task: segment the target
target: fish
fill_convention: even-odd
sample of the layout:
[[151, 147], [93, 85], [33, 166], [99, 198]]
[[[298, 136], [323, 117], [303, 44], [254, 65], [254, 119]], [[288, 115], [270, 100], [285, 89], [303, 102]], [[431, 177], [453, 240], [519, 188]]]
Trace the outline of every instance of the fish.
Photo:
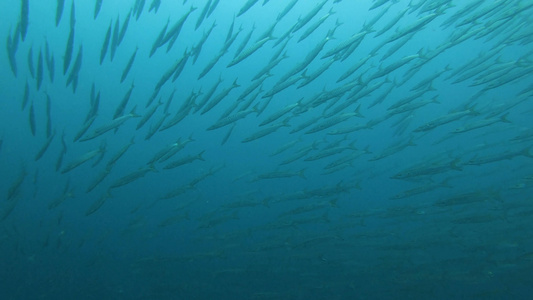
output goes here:
[[51, 83], [53, 83], [54, 79], [55, 71], [55, 62], [53, 54], [50, 51], [49, 46], [47, 41], [45, 41], [45, 53], [44, 58], [48, 72], [49, 78]]
[[73, 189], [70, 189], [70, 182], [67, 182], [65, 185], [63, 193], [58, 197], [51, 202], [49, 203], [48, 208], [50, 210], [55, 208], [62, 204], [63, 202], [69, 198], [74, 198], [74, 194]]
[[476, 191], [461, 193], [455, 195], [440, 199], [433, 204], [434, 206], [439, 207], [450, 207], [462, 205], [494, 201], [495, 200], [500, 200], [500, 196], [498, 192], [490, 190], [486, 191], [485, 189], [481, 191]]
[[455, 158], [451, 160], [440, 161], [431, 163], [426, 163], [409, 168], [397, 173], [390, 178], [394, 179], [407, 179], [415, 177], [425, 176], [429, 176], [447, 172], [451, 170], [462, 171], [460, 158]]
[[405, 8], [397, 13], [392, 19], [381, 28], [381, 30], [377, 31], [374, 37], [378, 37], [387, 32], [392, 28], [402, 19], [409, 9], [410, 8]]
[[41, 148], [37, 153], [35, 156], [34, 161], [38, 161], [44, 154], [49, 147], [55, 136], [55, 130], [51, 135], [51, 136], [47, 138], [47, 139]]
[[211, 86], [211, 87], [205, 94], [196, 104], [194, 112], [196, 113], [196, 112], [200, 111], [211, 98], [218, 87], [223, 80], [221, 75], [219, 77], [216, 83]]
[[169, 146], [165, 152], [156, 160], [160, 163], [162, 163], [173, 157], [175, 155], [180, 151], [184, 149], [186, 145], [196, 140], [194, 140], [191, 135], [190, 137], [185, 140], [186, 141], [181, 141], [181, 138], [175, 143]]
[[139, 168], [139, 169], [132, 172], [120, 178], [115, 181], [110, 185], [110, 189], [114, 189], [131, 183], [143, 177], [148, 173], [151, 172], [155, 172], [157, 171], [153, 165], [149, 165], [149, 166]]
[[107, 199], [111, 198], [111, 195], [109, 190], [107, 190], [106, 193], [105, 193], [94, 202], [93, 203], [87, 210], [85, 213], [85, 216], [88, 216], [94, 213], [101, 208], [106, 201]]
[[291, 0], [285, 7], [278, 15], [276, 19], [277, 23], [278, 22], [291, 11], [294, 6], [295, 6], [298, 1], [299, 0]]
[[301, 123], [297, 126], [293, 128], [290, 132], [292, 134], [299, 132], [307, 128], [312, 125], [317, 123], [319, 120], [323, 118], [322, 114], [314, 117], [308, 119]]
[[69, 21], [70, 29], [70, 30], [74, 30], [76, 21], [75, 14], [75, 5], [74, 0], [71, 5], [70, 18], [70, 23]]
[[410, 146], [417, 146], [414, 142], [414, 138], [415, 137], [411, 136], [408, 141], [400, 141], [387, 147], [378, 154], [369, 159], [369, 161], [376, 161], [396, 154]]
[[250, 40], [256, 27], [255, 23], [254, 22], [251, 29], [242, 41], [235, 53], [233, 58], [236, 58], [244, 49]]
[[153, 0], [149, 8], [148, 12], [151, 12], [153, 9], [156, 14], [161, 4], [161, 0]]
[[388, 116], [391, 116], [407, 112], [413, 113], [415, 110], [432, 103], [438, 104], [442, 103], [437, 100], [438, 96], [436, 96], [431, 99], [420, 100], [420, 101], [408, 103], [399, 107], [389, 111]]
[[468, 123], [461, 127], [459, 127], [452, 131], [454, 133], [461, 133], [470, 131], [476, 129], [482, 128], [499, 122], [510, 123], [511, 123], [507, 118], [508, 114], [510, 113], [506, 113], [496, 118], [488, 118], [480, 120], [476, 122]]
[[135, 20], [138, 21], [144, 9], [144, 5], [146, 4], [146, 0], [136, 0], [132, 10], [134, 15], [135, 15]]
[[177, 197], [193, 189], [194, 189], [194, 185], [191, 185], [191, 183], [180, 186], [179, 186], [168, 192], [164, 195], [159, 198], [160, 199], [169, 199]]
[[426, 123], [418, 127], [413, 130], [415, 132], [422, 132], [431, 130], [435, 128], [457, 120], [469, 115], [477, 115], [480, 113], [475, 110], [475, 106], [462, 110], [449, 113]]
[[30, 47], [29, 52], [28, 50], [28, 55], [27, 59], [28, 63], [28, 69], [32, 78], [35, 78], [35, 69], [33, 57], [33, 47]]
[[358, 61], [358, 63], [354, 64], [339, 77], [336, 82], [338, 83], [344, 80], [350, 76], [354, 73], [362, 66], [366, 64], [368, 60], [372, 58], [375, 54], [374, 55], [370, 54]]
[[181, 222], [185, 220], [190, 220], [189, 214], [188, 211], [183, 214], [175, 215], [174, 215], [164, 220], [160, 223], [159, 223], [158, 227], [164, 227], [176, 224]]
[[60, 170], [63, 162], [64, 156], [66, 154], [67, 150], [67, 146], [65, 140], [65, 133], [63, 132], [61, 139], [61, 149], [58, 156], [57, 161], [56, 159], [55, 170], [56, 172]]
[[6, 48], [9, 62], [10, 68], [14, 76], [17, 77], [18, 72], [17, 69], [16, 52], [18, 48], [19, 39], [18, 38], [19, 33], [16, 31], [19, 30], [20, 26], [17, 26], [17, 28], [15, 31], [15, 36], [13, 37], [11, 36], [11, 32], [8, 34], [6, 44]]
[[209, 9], [211, 5], [212, 0], [208, 0], [205, 5], [200, 14], [198, 18], [195, 26], [195, 30], [197, 30], [201, 25], [206, 16]]
[[259, 95], [265, 91], [262, 89], [262, 85], [258, 87], [260, 88], [258, 89], [257, 89], [255, 93], [249, 96], [248, 99], [242, 101], [242, 104], [240, 110], [248, 110], [258, 97]]
[[171, 169], [176, 168], [183, 165], [194, 162], [195, 160], [199, 160], [204, 161], [206, 160], [202, 157], [202, 154], [206, 151], [204, 150], [194, 155], [190, 155], [183, 157], [179, 159], [166, 164], [163, 168], [164, 169]]
[[28, 102], [30, 97], [30, 93], [28, 81], [26, 81], [23, 95], [21, 105], [21, 109], [24, 110], [27, 105]]
[[285, 212], [279, 215], [278, 218], [285, 218], [314, 211], [326, 209], [333, 207], [337, 207], [338, 198], [334, 198], [334, 199], [327, 201], [323, 201], [316, 203], [308, 204], [304, 206], [300, 206], [298, 207]]
[[322, 8], [327, 2], [329, 0], [324, 0], [320, 3], [319, 3], [305, 15], [302, 17], [298, 19], [298, 21], [292, 31], [293, 33], [304, 27]]
[[340, 54], [354, 44], [359, 44], [363, 41], [364, 37], [371, 31], [363, 30], [351, 36], [351, 37], [341, 43], [337, 44], [335, 47], [328, 51], [321, 57], [322, 59], [331, 57], [332, 56], [340, 56]]
[[197, 60], [206, 41], [211, 34], [213, 30], [216, 26], [216, 22], [213, 22], [212, 26], [209, 28], [207, 32], [205, 32], [199, 42], [195, 45], [191, 51], [191, 55], [193, 56], [193, 64], [195, 64]]
[[237, 14], [237, 18], [246, 12], [258, 2], [260, 0], [247, 0], [247, 1], [241, 8]]
[[65, 51], [63, 58], [63, 75], [65, 75], [70, 65], [72, 59], [72, 55], [74, 46], [74, 37], [75, 33], [74, 29], [71, 28], [69, 34]]
[[228, 67], [234, 66], [235, 65], [241, 62], [261, 48], [265, 43], [273, 39], [273, 37], [272, 36], [268, 36], [259, 41], [255, 43], [251, 46], [246, 49], [240, 54], [231, 61], [227, 66]]
[[250, 114], [254, 112], [257, 112], [257, 109], [253, 108], [254, 109], [249, 109], [242, 111], [240, 111], [234, 114], [221, 118], [212, 125], [206, 129], [208, 130], [208, 131], [216, 129], [221, 128], [228, 125], [235, 125], [237, 121], [243, 119]]
[[255, 81], [259, 79], [262, 79], [262, 81], [257, 83], [259, 86], [264, 80], [272, 75], [270, 72], [275, 67], [282, 61], [287, 58], [289, 57], [287, 56], [285, 52], [282, 56], [275, 58], [277, 59], [272, 60], [262, 69], [251, 79]]
[[160, 128], [159, 131], [163, 131], [168, 129], [176, 125], [184, 119], [184, 118], [188, 116], [194, 105], [196, 97], [197, 98], [199, 94], [200, 93], [197, 93], [193, 90], [188, 98], [184, 101], [182, 105], [178, 111], [172, 119], [168, 121], [165, 125]]
[[73, 142], [75, 142], [79, 140], [88, 130], [93, 123], [97, 116], [96, 117], [96, 114], [89, 117], [89, 118], [85, 120], [82, 126], [75, 136], [73, 140]]
[[233, 123], [231, 127], [228, 130], [226, 134], [223, 138], [221, 142], [221, 145], [224, 145], [229, 139], [229, 138], [231, 135], [236, 125], [236, 123]]
[[11, 184], [7, 192], [7, 200], [11, 200], [17, 195], [19, 191], [21, 186], [25, 180], [27, 176], [26, 166], [22, 165], [20, 173], [18, 175]]
[[177, 66], [173, 75], [172, 78], [171, 82], [175, 82], [177, 79], [181, 74], [190, 56], [190, 52], [186, 49], [185, 48], [184, 53], [177, 63]]
[[180, 141], [180, 139], [177, 140], [177, 141], [168, 145], [167, 145], [155, 154], [152, 158], [147, 164], [153, 164], [159, 161], [175, 147], [177, 147], [181, 145], [183, 146], [183, 145]]
[[118, 45], [118, 41], [120, 33], [120, 17], [118, 17], [116, 18], [111, 37], [110, 52], [110, 61], [113, 61]]
[[452, 188], [452, 187], [449, 183], [450, 178], [446, 178], [446, 179], [439, 183], [434, 184], [434, 183], [427, 184], [417, 187], [403, 191], [391, 197], [390, 199], [393, 200], [409, 198], [414, 196], [430, 192], [443, 187], [448, 188]]
[[531, 151], [531, 147], [527, 147], [519, 150], [511, 150], [501, 153], [496, 153], [483, 156], [477, 156], [463, 163], [466, 165], [481, 165], [500, 161], [505, 160], [509, 160], [521, 156], [529, 158], [533, 158], [533, 154]]
[[130, 10], [127, 15], [120, 29], [117, 39], [116, 43], [117, 47], [121, 44], [124, 38], [129, 25], [129, 22], [131, 17], [132, 11]]
[[206, 16], [206, 19], [209, 18], [210, 15], [214, 12], [220, 1], [221, 0], [213, 0], [213, 2]]
[[102, 64], [106, 56], [108, 50], [111, 37], [112, 27], [113, 22], [111, 20], [105, 36], [104, 39], [103, 44], [100, 51], [100, 65]]
[[309, 36], [333, 14], [336, 13], [332, 10], [334, 9], [332, 7], [329, 12], [314, 23], [310, 26], [307, 29], [300, 37], [297, 42], [299, 43], [300, 42], [307, 38]]
[[301, 101], [304, 99], [302, 98], [295, 103], [290, 104], [272, 114], [264, 119], [259, 125], [259, 126], [263, 126], [271, 123], [277, 120], [290, 112], [294, 109], [301, 105]]
[[235, 101], [230, 105], [228, 106], [220, 116], [219, 119], [225, 118], [226, 117], [230, 115], [236, 111], [238, 107], [241, 103], [239, 101]]
[[167, 113], [174, 97], [174, 95], [176, 90], [175, 88], [169, 96], [165, 104], [164, 111], [164, 113]]
[[288, 78], [283, 81], [279, 82], [270, 90], [265, 93], [261, 98], [270, 98], [289, 87], [294, 86], [300, 80], [304, 78], [303, 76], [290, 76], [292, 77]]
[[209, 62], [208, 63], [204, 69], [202, 70], [197, 79], [199, 80], [205, 76], [225, 54], [227, 52], [223, 50], [224, 51], [221, 51]]
[[293, 140], [281, 146], [271, 153], [268, 155], [271, 157], [278, 155], [282, 153], [295, 146], [296, 144], [301, 143], [301, 139], [295, 139], [297, 140]]
[[188, 12], [183, 15], [168, 31], [166, 30], [168, 27], [168, 21], [167, 24], [164, 28], [162, 37], [160, 39], [159, 44], [162, 45], [169, 43], [169, 48], [171, 48], [173, 43], [177, 40], [178, 37], [184, 24], [192, 12], [196, 10], [197, 8], [193, 6], [191, 6]]
[[29, 0], [21, 0], [21, 4], [20, 23], [20, 36], [22, 41], [26, 41], [25, 40], [27, 33], [29, 20]]
[[368, 146], [362, 150], [351, 150], [348, 154], [337, 159], [327, 164], [323, 169], [329, 172], [330, 171], [337, 171], [338, 167], [343, 168], [347, 166], [352, 166], [352, 163], [357, 159], [363, 155], [372, 153], [368, 150]]
[[222, 53], [226, 54], [233, 43], [237, 38], [239, 35], [243, 30], [242, 24], [234, 35], [233, 33], [224, 44], [222, 48], [219, 53]]
[[183, 66], [186, 62], [187, 56], [186, 52], [183, 57], [177, 60], [176, 60], [174, 64], [170, 66], [170, 68], [165, 72], [157, 83], [154, 89], [159, 90], [171, 77], [175, 76], [176, 72], [180, 71], [180, 68], [183, 68]]
[[421, 57], [421, 49], [418, 54], [411, 55], [403, 57], [403, 58], [392, 63], [386, 66], [384, 66], [380, 65], [379, 69], [374, 74], [370, 80], [373, 80], [390, 74], [394, 71], [403, 66], [407, 64], [413, 60]]
[[116, 118], [107, 124], [97, 128], [91, 133], [79, 140], [82, 141], [87, 141], [95, 138], [100, 136], [109, 131], [117, 129], [127, 121], [132, 118], [134, 118], [141, 117], [135, 111], [136, 108], [134, 107], [129, 114], [124, 115]]
[[64, 174], [69, 172], [76, 168], [95, 157], [105, 152], [105, 146], [101, 145], [99, 148], [89, 151], [78, 157], [70, 162], [61, 170], [61, 174]]
[[324, 63], [318, 68], [313, 72], [309, 74], [306, 73], [307, 69], [305, 69], [302, 75], [303, 79], [303, 83], [302, 81], [297, 87], [299, 89], [309, 84], [315, 80], [321, 75], [328, 70], [331, 65], [336, 61], [335, 59], [331, 59]]
[[43, 78], [43, 58], [42, 51], [39, 51], [38, 61], [37, 65], [36, 74], [36, 86], [37, 90], [40, 90]]
[[237, 82], [237, 78], [236, 78], [230, 87], [227, 88], [222, 91], [207, 103], [201, 113], [201, 114], [205, 114], [213, 108], [225, 98], [231, 91], [232, 90], [240, 86]]
[[34, 110], [33, 101], [31, 101], [29, 112], [29, 118], [30, 130], [32, 134], [32, 136], [35, 136], [36, 132], [35, 114]]
[[124, 112], [129, 100], [130, 100], [133, 89], [135, 87], [133, 83], [132, 84], [130, 88], [123, 97], [121, 101], [117, 107], [113, 116], [113, 120], [114, 120], [124, 115]]
[[93, 18], [95, 21], [98, 16], [101, 9], [102, 3], [104, 1], [100, 0], [96, 0], [95, 5], [93, 16]]
[[358, 149], [354, 146], [355, 142], [353, 142], [349, 144], [351, 145], [345, 146], [341, 146], [335, 147], [328, 149], [323, 149], [314, 155], [308, 156], [303, 160], [306, 161], [314, 161], [318, 160], [332, 156], [339, 154], [345, 151], [345, 150], [349, 150], [355, 153]]
[[128, 150], [135, 142], [134, 141], [134, 137], [132, 137], [129, 143], [124, 146], [114, 155], [110, 158], [106, 165], [106, 169], [112, 170], [111, 169], [115, 164]]
[[144, 126], [147, 121], [153, 116], [157, 109], [158, 108], [163, 104], [160, 100], [156, 105], [152, 105], [152, 107], [144, 114], [143, 115], [139, 121], [139, 122], [136, 127], [136, 130], [138, 130], [143, 126]]
[[286, 119], [281, 122], [277, 123], [265, 128], [259, 130], [253, 133], [245, 138], [240, 142], [245, 143], [247, 143], [261, 138], [273, 133], [279, 129], [283, 127], [288, 127], [291, 125], [288, 123], [288, 119]]
[[[210, 219], [206, 222], [202, 223], [198, 227], [198, 229], [207, 229], [214, 228], [221, 225], [231, 221], [239, 219], [237, 211], [234, 211], [230, 214], [222, 215], [218, 215], [215, 217]], [[209, 253], [205, 255], [212, 256], [216, 256], [220, 254], [215, 253]], [[253, 1], [257, 1], [259, 0], [255, 0]]]
[[302, 71], [311, 64], [311, 63], [318, 55], [322, 50], [328, 41], [330, 41], [331, 37], [331, 30], [326, 36], [325, 38], [321, 40], [321, 42], [316, 43], [315, 47], [309, 51], [303, 60], [299, 63], [298, 63], [290, 70], [284, 75], [281, 78], [278, 82], [280, 82], [284, 81]]
[[62, 14], [63, 13], [65, 0], [57, 0], [56, 11], [55, 19], [55, 23], [56, 27], [58, 27], [61, 20]]
[[433, 13], [432, 13], [420, 18], [413, 22], [397, 30], [388, 40], [389, 43], [401, 38], [411, 33], [419, 32], [421, 28], [428, 24], [440, 15], [444, 14], [443, 10], [439, 10]]
[[360, 113], [360, 105], [351, 113], [346, 113], [330, 117], [314, 126], [304, 133], [309, 134], [321, 131], [341, 123], [353, 117], [358, 117], [360, 118], [364, 116]]
[[67, 86], [71, 83], [73, 83], [73, 90], [75, 93], [76, 87], [76, 81], [78, 77], [82, 62], [83, 56], [83, 45], [80, 45], [77, 53], [76, 58], [69, 74], [66, 81], [66, 86]]
[[170, 114], [168, 113], [166, 113], [157, 120], [151, 124], [150, 128], [147, 133], [145, 137], [145, 140], [149, 140], [155, 133], [159, 131], [162, 125], [166, 119]]

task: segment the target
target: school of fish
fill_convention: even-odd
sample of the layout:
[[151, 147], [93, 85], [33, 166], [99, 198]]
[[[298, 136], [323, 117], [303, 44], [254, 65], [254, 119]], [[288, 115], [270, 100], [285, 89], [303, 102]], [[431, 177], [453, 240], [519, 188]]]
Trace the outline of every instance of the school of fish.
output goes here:
[[[381, 0], [366, 1], [334, 0], [237, 0], [176, 0], [86, 1], [46, 0], [50, 18], [39, 17], [39, 1], [11, 1], [17, 4], [17, 21], [0, 29], [6, 36], [2, 89], [18, 96], [4, 99], [3, 109], [16, 121], [16, 131], [3, 126], [0, 142], [5, 191], [0, 202], [1, 241], [12, 241], [32, 229], [39, 242], [16, 245], [21, 252], [69, 251], [111, 243], [185, 243], [173, 254], [139, 252], [129, 267], [150, 274], [149, 264], [176, 276], [185, 265], [214, 280], [209, 287], [190, 278], [164, 285], [161, 289], [179, 287], [185, 298], [213, 297], [222, 291], [243, 295], [242, 299], [293, 299], [304, 296], [359, 293], [360, 297], [392, 297], [400, 285], [415, 295], [434, 295], [436, 281], [480, 282], [533, 268], [532, 228], [528, 220], [533, 214], [533, 120], [533, 32], [533, 1]], [[38, 217], [34, 227], [18, 225], [26, 214]], [[502, 284], [487, 293], [492, 296], [508, 293], [509, 285]], [[146, 296], [165, 298], [171, 294], [153, 292]], [[480, 270], [466, 272], [465, 265], [475, 264]], [[377, 280], [361, 287], [365, 277]], [[485, 295], [483, 289], [468, 296]], [[382, 287], [377, 278], [391, 285]]]

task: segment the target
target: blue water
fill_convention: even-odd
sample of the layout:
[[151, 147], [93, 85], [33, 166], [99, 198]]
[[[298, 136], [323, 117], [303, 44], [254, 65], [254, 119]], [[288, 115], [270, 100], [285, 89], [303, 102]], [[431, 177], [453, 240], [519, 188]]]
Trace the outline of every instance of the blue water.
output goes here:
[[[323, 0], [299, 1], [280, 21], [275, 19], [290, 1], [258, 1], [242, 15], [236, 16], [247, 0], [222, 1], [195, 31], [199, 16], [208, 1], [163, 0], [157, 12], [148, 10], [153, 1], [146, 1], [138, 20], [134, 14], [111, 62], [110, 49], [100, 66], [100, 51], [109, 25], [119, 19], [120, 28], [136, 1], [104, 1], [95, 20], [93, 1], [76, 1], [72, 61], [64, 76], [63, 64], [70, 27], [71, 0], [65, 1], [60, 23], [55, 26], [57, 1], [29, 1], [28, 27], [24, 42], [16, 30], [21, 18], [21, 1], [9, 0], [0, 2], [2, 39], [6, 44], [0, 50], [2, 100], [0, 104], [0, 287], [3, 299], [523, 299], [531, 294], [533, 263], [532, 225], [533, 205], [532, 95], [531, 4], [527, 1], [507, 0], [484, 15], [494, 2], [484, 1], [445, 26], [447, 20], [465, 7], [465, 1], [390, 1], [372, 10], [373, 1], [328, 1], [302, 29], [292, 33], [282, 53], [287, 55], [263, 82], [259, 96], [251, 104], [255, 111], [231, 125], [207, 131], [232, 105], [285, 43], [273, 44]], [[297, 89], [302, 80], [274, 95], [271, 100], [261, 97], [327, 37], [323, 50], [305, 67], [307, 76], [330, 60], [322, 56], [364, 29], [369, 30], [356, 49], [341, 62], [344, 49], [326, 71], [308, 85]], [[144, 115], [161, 100], [162, 104], [142, 128], [135, 130], [140, 118], [131, 118], [115, 129], [88, 141], [73, 141], [91, 108], [91, 87], [101, 94], [96, 119], [84, 136], [112, 121], [115, 110], [133, 83], [134, 89], [124, 111]], [[191, 56], [177, 80], [165, 82], [150, 107], [145, 107], [162, 75], [188, 51], [192, 51], [213, 24], [217, 23], [202, 48], [195, 64]], [[155, 162], [151, 171], [127, 184], [111, 188], [121, 178], [148, 165], [154, 155], [172, 143], [193, 139], [169, 160]], [[163, 109], [174, 90], [165, 123], [178, 113], [192, 92], [202, 92], [181, 122], [146, 139], [147, 132], [164, 114]], [[418, 92], [411, 89], [437, 72], [444, 72], [421, 89], [427, 91], [410, 102], [437, 101], [387, 118], [390, 106]], [[168, 30], [193, 7], [198, 7], [187, 18], [173, 47], [167, 52], [165, 43], [149, 58], [150, 49], [169, 20]], [[245, 50], [250, 49], [275, 22], [272, 38], [244, 60], [228, 68], [244, 38], [255, 28]], [[223, 78], [211, 100], [236, 81], [239, 85], [204, 115], [194, 107], [219, 79]], [[55, 77], [51, 80], [44, 60], [42, 86], [30, 73], [29, 51], [37, 74], [39, 52], [44, 56], [46, 42], [54, 59]], [[203, 78], [198, 76], [223, 47], [233, 21], [232, 36], [242, 29], [225, 54]], [[133, 139], [135, 143], [117, 160], [101, 183], [88, 193], [88, 186], [105, 170], [109, 160]], [[433, 12], [436, 17], [407, 38], [384, 43]], [[102, 161], [95, 157], [65, 173], [65, 166], [106, 143]], [[358, 106], [360, 113], [326, 129], [306, 134], [314, 125], [355, 111]], [[76, 90], [65, 82], [73, 69], [80, 44], [84, 47]], [[242, 140], [264, 128], [285, 120], [286, 124], [267, 136], [246, 143]], [[468, 109], [472, 111], [426, 131], [416, 130], [429, 122]], [[163, 169], [169, 162], [202, 152], [202, 159], [173, 169]], [[310, 100], [352, 83], [342, 96], [311, 105]], [[337, 83], [338, 77], [382, 44], [381, 48], [348, 78]], [[303, 99], [301, 104], [267, 126], [258, 125], [272, 114]], [[415, 54], [420, 55], [382, 77], [372, 79], [382, 69]], [[332, 14], [303, 41], [297, 42], [303, 33], [328, 12]], [[47, 121], [55, 135], [41, 159], [34, 159], [47, 140]], [[121, 74], [137, 46], [138, 51], [128, 77], [120, 84]], [[19, 40], [15, 54], [16, 76], [9, 65], [9, 49], [15, 39]], [[333, 131], [366, 123], [374, 126], [335, 136]], [[381, 36], [375, 34], [406, 9], [405, 14]], [[289, 133], [308, 120], [324, 116], [299, 132]], [[312, 161], [307, 159], [337, 146], [333, 154]], [[239, 102], [231, 114], [235, 115], [259, 88]], [[286, 172], [287, 177], [260, 179], [274, 171]], [[343, 157], [347, 160], [336, 170], [325, 166]], [[109, 196], [95, 212], [88, 209], [109, 192]], [[182, 186], [184, 192], [167, 200], [162, 197]], [[55, 170], [63, 148], [62, 135], [67, 149], [59, 169]], [[459, 134], [455, 129], [489, 123]], [[35, 135], [31, 132], [30, 117], [33, 103]], [[293, 141], [293, 145], [275, 156], [273, 152]], [[406, 43], [389, 56], [388, 51], [406, 39]], [[22, 107], [26, 83], [29, 91], [27, 105]], [[332, 115], [331, 111], [349, 101], [354, 102]], [[368, 22], [386, 10], [370, 30]], [[50, 118], [47, 114], [47, 94], [50, 98]], [[449, 48], [428, 60], [441, 47]], [[420, 69], [410, 77], [411, 70], [421, 63]], [[390, 90], [379, 104], [371, 105]], [[228, 141], [221, 144], [232, 127]], [[282, 163], [298, 155], [291, 163]]]

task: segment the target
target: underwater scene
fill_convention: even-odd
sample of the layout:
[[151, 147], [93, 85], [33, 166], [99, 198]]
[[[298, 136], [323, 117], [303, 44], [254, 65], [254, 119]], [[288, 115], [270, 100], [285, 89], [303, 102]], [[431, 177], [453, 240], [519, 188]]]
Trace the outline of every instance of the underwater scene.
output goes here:
[[5, 299], [530, 299], [533, 289], [533, 1], [527, 0], [105, 0], [1, 0], [0, 34], [5, 46], [0, 48], [0, 289]]

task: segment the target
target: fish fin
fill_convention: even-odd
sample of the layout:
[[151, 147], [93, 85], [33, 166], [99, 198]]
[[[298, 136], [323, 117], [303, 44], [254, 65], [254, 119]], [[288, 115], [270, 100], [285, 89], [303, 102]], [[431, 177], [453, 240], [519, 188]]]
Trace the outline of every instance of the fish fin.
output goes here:
[[355, 110], [354, 112], [356, 117], [366, 118], [365, 117], [365, 116], [360, 113], [361, 104], [359, 104]]
[[509, 123], [513, 123], [507, 119], [507, 117], [509, 114], [510, 113], [506, 113], [504, 114], [501, 116], [500, 115], [500, 119], [502, 122]]
[[205, 160], [202, 156], [202, 154], [206, 151], [204, 150], [200, 152], [197, 156], [199, 160], [205, 161]]

